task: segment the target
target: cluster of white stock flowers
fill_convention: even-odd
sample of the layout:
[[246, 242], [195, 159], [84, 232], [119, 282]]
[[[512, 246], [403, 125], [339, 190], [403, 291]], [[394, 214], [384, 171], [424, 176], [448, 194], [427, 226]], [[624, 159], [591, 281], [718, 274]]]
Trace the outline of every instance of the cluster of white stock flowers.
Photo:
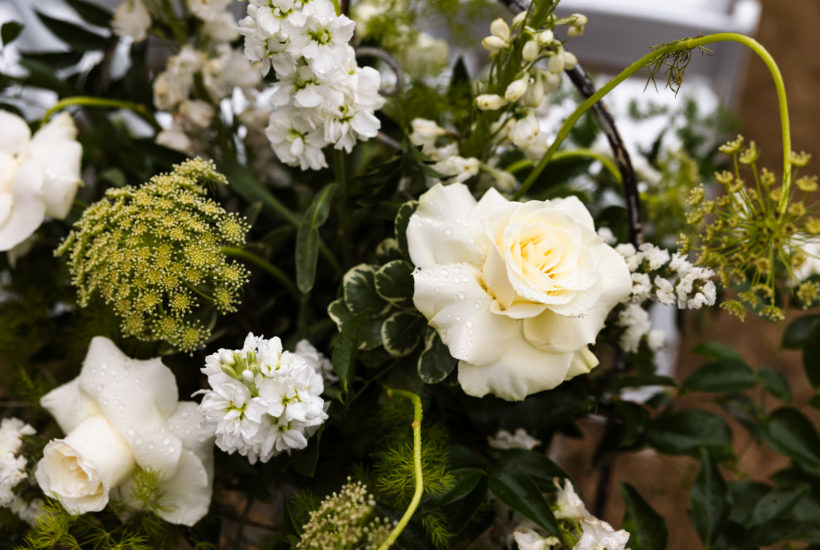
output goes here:
[[[562, 71], [574, 68], [577, 63], [576, 57], [564, 48], [564, 43], [556, 39], [551, 29], [538, 30], [526, 25], [526, 11], [513, 18], [511, 27], [502, 19], [496, 19], [490, 26], [491, 34], [483, 39], [482, 44], [494, 57], [510, 49], [518, 36], [524, 36], [526, 40], [522, 50], [522, 68], [514, 80], [506, 86], [503, 96], [498, 93], [485, 93], [476, 97], [476, 106], [482, 110], [495, 110], [511, 106], [509, 116], [502, 117], [492, 129], [501, 136], [506, 136], [510, 142], [532, 158], [540, 158], [547, 150], [547, 133], [542, 130], [535, 112], [542, 104], [545, 97], [560, 87]], [[551, 25], [569, 25], [569, 36], [581, 35], [588, 19], [580, 14], [574, 14], [568, 17], [554, 20]], [[546, 68], [539, 66], [539, 61], [547, 59]]]
[[158, 474], [161, 504], [152, 511], [167, 522], [190, 526], [206, 515], [211, 501], [213, 474], [213, 432], [202, 425], [197, 405], [194, 401], [178, 401], [178, 390], [173, 372], [158, 359], [136, 360], [126, 356], [106, 337], [94, 337], [91, 342], [79, 376], [42, 397], [41, 405], [51, 413], [66, 436], [48, 442], [35, 472], [36, 481], [47, 496], [57, 499], [69, 513], [78, 514], [103, 510], [111, 498], [127, 509], [140, 510], [143, 505], [132, 493], [135, 474], [140, 470], [152, 470]]
[[277, 156], [284, 164], [317, 170], [328, 166], [322, 150], [327, 145], [350, 152], [357, 141], [371, 138], [377, 135], [381, 123], [374, 113], [385, 102], [378, 92], [381, 82], [380, 74], [374, 68], [357, 66], [354, 49], [349, 44], [356, 24], [344, 15], [337, 16], [331, 0], [251, 0], [246, 17], [240, 21], [240, 33], [245, 36], [245, 54], [252, 62], [261, 62], [263, 75], [273, 66], [278, 79], [271, 101], [273, 107], [266, 133]]
[[[186, 0], [185, 4], [188, 10], [202, 22], [201, 32], [211, 40], [228, 43], [239, 37], [237, 24], [232, 14], [227, 10], [234, 0]], [[152, 13], [150, 8], [155, 3], [145, 0], [123, 0], [113, 14], [112, 23], [115, 34], [121, 37], [129, 37], [136, 42], [145, 40], [152, 23]]]
[[590, 371], [599, 362], [587, 346], [594, 343], [611, 309], [628, 297], [632, 285], [625, 260], [596, 234], [592, 217], [577, 197], [521, 203], [509, 201], [492, 188], [477, 202], [465, 185], [458, 183], [445, 186], [437, 185], [419, 197], [419, 206], [408, 222], [407, 234], [408, 248], [415, 267], [413, 303], [439, 335], [453, 357], [459, 360], [458, 379], [465, 392], [476, 397], [491, 393], [508, 400], [520, 400], [532, 393], [553, 388], [565, 380]]
[[666, 305], [673, 305], [680, 309], [698, 309], [704, 306], [714, 305], [716, 298], [716, 288], [713, 279], [715, 275], [712, 270], [693, 265], [683, 256], [678, 254], [672, 255], [667, 251], [648, 243], [641, 244], [637, 249], [631, 244], [619, 244], [616, 249], [625, 259], [632, 281], [632, 290], [622, 309], [618, 312], [617, 325], [623, 329], [620, 338], [620, 346], [627, 352], [637, 352], [644, 337], [650, 349], [658, 349], [664, 345], [664, 335], [662, 331], [652, 329], [649, 313], [642, 305], [649, 301], [654, 301]]
[[71, 207], [78, 188], [82, 183], [80, 175], [82, 148], [76, 139], [77, 129], [70, 115], [63, 113], [56, 116], [38, 130], [32, 137], [28, 124], [21, 117], [5, 111], [0, 111], [0, 203], [0, 251], [7, 251], [19, 245], [34, 233], [47, 216], [59, 219], [65, 218]]
[[[608, 523], [593, 516], [586, 508], [583, 502], [577, 494], [569, 479], [565, 479], [563, 487], [557, 478], [554, 481], [557, 491], [557, 498], [553, 511], [556, 519], [570, 521], [578, 527], [579, 537], [572, 550], [625, 550], [630, 534], [624, 530], [616, 530]], [[561, 541], [555, 537], [543, 535], [527, 522], [515, 529], [513, 536], [520, 550], [547, 550], [554, 547], [561, 547]]]
[[236, 452], [247, 457], [251, 464], [268, 461], [276, 454], [306, 448], [308, 439], [327, 418], [324, 401], [321, 397], [324, 387], [323, 374], [327, 377], [329, 369], [325, 359], [307, 342], [301, 343], [296, 352], [284, 351], [279, 338], [266, 339], [249, 334], [241, 350], [222, 349], [206, 358], [206, 365], [201, 371], [208, 376], [210, 389], [197, 392], [204, 395], [200, 407], [206, 422], [215, 427], [217, 447], [228, 453]]
[[12, 507], [15, 501], [19, 499], [13, 492], [14, 487], [29, 476], [26, 471], [27, 462], [26, 457], [18, 455], [22, 442], [22, 436], [27, 435], [32, 435], [36, 432], [31, 426], [16, 418], [4, 418], [0, 424], [0, 507]]

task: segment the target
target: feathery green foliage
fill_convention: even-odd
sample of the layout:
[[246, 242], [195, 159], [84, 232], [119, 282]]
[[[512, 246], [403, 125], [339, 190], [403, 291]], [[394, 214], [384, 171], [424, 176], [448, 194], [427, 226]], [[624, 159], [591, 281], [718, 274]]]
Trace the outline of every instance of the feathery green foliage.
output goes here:
[[248, 271], [241, 264], [227, 259], [220, 246], [243, 244], [249, 227], [242, 217], [225, 211], [219, 203], [207, 197], [206, 184], [210, 182], [227, 184], [225, 177], [216, 171], [212, 161], [193, 159], [174, 167], [171, 173], [154, 176], [148, 183], [138, 188], [129, 187], [108, 189], [104, 198], [86, 209], [74, 228], [56, 251], [56, 255], [67, 255], [73, 284], [78, 288], [78, 303], [85, 308], [94, 295], [100, 295], [120, 317], [122, 334], [149, 341], [163, 340], [183, 351], [193, 351], [209, 337], [210, 330], [201, 318], [214, 311], [223, 313], [235, 310], [240, 290], [248, 278]]

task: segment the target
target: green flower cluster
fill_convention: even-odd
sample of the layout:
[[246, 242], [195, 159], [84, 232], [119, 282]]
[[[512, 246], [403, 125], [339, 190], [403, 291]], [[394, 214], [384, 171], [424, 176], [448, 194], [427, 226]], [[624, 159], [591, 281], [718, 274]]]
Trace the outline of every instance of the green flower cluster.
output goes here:
[[192, 159], [174, 167], [171, 173], [157, 175], [140, 188], [126, 187], [107, 190], [104, 198], [88, 207], [56, 251], [56, 256], [67, 255], [73, 284], [77, 287], [79, 304], [85, 307], [94, 296], [101, 296], [121, 318], [121, 329], [124, 335], [148, 341], [165, 341], [183, 351], [192, 351], [204, 343], [211, 333], [201, 319], [210, 313], [235, 311], [239, 293], [249, 274], [245, 267], [227, 259], [222, 246], [243, 244], [249, 225], [240, 215], [226, 212], [220, 204], [208, 198], [206, 186], [209, 182], [227, 184], [227, 180], [210, 161]]
[[[776, 283], [785, 279], [795, 280], [794, 272], [807, 260], [802, 246], [820, 232], [820, 219], [812, 215], [814, 205], [806, 206], [809, 195], [817, 189], [817, 177], [803, 175], [796, 178], [791, 189], [777, 184], [775, 175], [765, 168], [757, 170], [759, 153], [754, 142], [745, 145], [742, 136], [720, 147], [720, 151], [732, 156], [735, 170], [716, 173], [715, 177], [726, 193], [713, 200], [708, 200], [703, 185], [693, 189], [688, 200], [690, 211], [687, 218], [690, 229], [680, 237], [682, 252], [695, 251], [698, 257], [697, 262], [713, 269], [718, 275], [723, 285], [739, 288], [738, 299], [724, 302], [722, 307], [742, 318], [747, 307], [774, 321], [783, 319], [783, 311], [776, 302]], [[820, 291], [815, 283], [804, 282], [796, 286], [796, 297], [804, 303], [810, 303]], [[810, 156], [805, 153], [792, 153], [791, 164], [797, 169], [806, 167]], [[741, 176], [740, 165], [748, 166], [753, 176], [753, 185], [747, 185]]]
[[349, 479], [339, 492], [335, 492], [325, 498], [316, 510], [310, 512], [309, 520], [302, 528], [301, 538], [297, 546], [297, 550], [320, 550], [332, 548], [337, 550], [358, 549], [375, 549], [388, 537], [391, 527], [387, 519], [375, 514], [374, 510], [375, 502], [372, 496], [368, 494], [366, 486], [360, 482], [353, 482]]

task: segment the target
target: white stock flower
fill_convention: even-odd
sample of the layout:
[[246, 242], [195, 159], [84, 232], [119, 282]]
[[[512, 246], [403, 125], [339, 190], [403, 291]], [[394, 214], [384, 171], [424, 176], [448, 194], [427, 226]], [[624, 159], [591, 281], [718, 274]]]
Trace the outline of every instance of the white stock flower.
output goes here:
[[637, 353], [642, 338], [650, 332], [651, 328], [649, 313], [638, 304], [628, 304], [618, 315], [618, 325], [625, 329], [620, 337], [619, 344], [623, 350], [634, 353]]
[[48, 215], [62, 220], [68, 214], [81, 181], [80, 170], [82, 147], [76, 140], [77, 129], [70, 115], [63, 112], [52, 119], [32, 136], [28, 126], [22, 118], [5, 111], [0, 111], [0, 201], [0, 251], [7, 251], [21, 243], [34, 233]]
[[330, 77], [339, 67], [344, 66], [353, 51], [348, 43], [352, 37], [356, 24], [344, 15], [338, 16], [332, 16], [310, 17], [298, 33], [290, 37], [292, 42], [292, 51], [296, 51], [307, 60], [311, 68], [319, 78], [325, 79]]
[[235, 40], [240, 36], [238, 24], [233, 15], [229, 12], [224, 12], [211, 19], [206, 21], [202, 27], [203, 33], [216, 42], [231, 42]]
[[513, 533], [513, 537], [517, 545], [519, 550], [548, 550], [561, 544], [559, 539], [553, 536], [544, 537], [532, 528], [522, 527], [518, 526]]
[[630, 534], [624, 530], [615, 531], [608, 523], [593, 517], [589, 517], [581, 521], [580, 525], [582, 529], [582, 535], [572, 550], [625, 550]]
[[185, 131], [181, 126], [175, 124], [171, 128], [165, 129], [158, 133], [155, 139], [156, 143], [165, 147], [172, 149], [191, 155], [194, 153], [194, 148], [193, 143], [188, 136]]
[[319, 374], [321, 375], [325, 384], [332, 384], [338, 382], [339, 378], [335, 375], [331, 361], [320, 352], [307, 340], [303, 339], [298, 342], [295, 349], [294, 354], [300, 357]]
[[577, 197], [522, 203], [508, 201], [492, 188], [477, 203], [464, 184], [438, 185], [423, 194], [407, 228], [408, 247], [414, 265], [414, 303], [459, 362], [458, 379], [465, 392], [476, 397], [491, 393], [508, 400], [520, 400], [532, 393], [553, 388], [570, 377], [589, 372], [598, 362], [588, 348], [595, 340], [611, 308], [628, 296], [632, 284], [623, 258], [596, 235], [592, 217]]
[[189, 9], [195, 16], [204, 21], [211, 21], [221, 16], [225, 13], [227, 8], [233, 3], [233, 0], [187, 0], [187, 5]]
[[522, 428], [517, 428], [513, 434], [506, 430], [500, 430], [493, 436], [488, 438], [488, 443], [490, 447], [498, 450], [517, 449], [517, 448], [531, 450], [543, 442], [531, 436]]
[[446, 176], [453, 176], [452, 183], [461, 183], [478, 174], [480, 166], [480, 161], [476, 158], [472, 157], [466, 158], [456, 155], [452, 155], [432, 165], [431, 168]]
[[208, 376], [210, 389], [197, 392], [204, 395], [200, 407], [206, 422], [215, 428], [217, 447], [228, 453], [239, 452], [253, 464], [258, 460], [266, 462], [275, 455], [307, 447], [307, 440], [327, 418], [321, 393], [324, 389], [322, 356], [311, 346], [309, 350], [300, 342], [302, 350], [295, 353], [283, 351], [279, 338], [266, 339], [249, 334], [241, 350], [220, 350], [206, 358], [206, 365], [201, 371]]
[[115, 35], [122, 37], [130, 37], [136, 42], [144, 41], [147, 36], [147, 31], [151, 25], [151, 17], [142, 0], [124, 0], [115, 11], [112, 18], [112, 25]]
[[592, 517], [586, 508], [583, 502], [575, 491], [570, 479], [564, 479], [563, 487], [557, 477], [552, 480], [557, 489], [556, 502], [553, 512], [557, 519], [568, 519], [574, 521], [579, 521], [583, 519]]
[[0, 507], [11, 507], [17, 497], [13, 492], [13, 488], [21, 481], [27, 478], [26, 467], [27, 462], [24, 456], [17, 456], [22, 443], [21, 439], [25, 435], [32, 435], [36, 432], [31, 426], [16, 418], [4, 418], [0, 424]]
[[48, 442], [35, 473], [38, 484], [46, 495], [56, 499], [72, 514], [103, 510], [113, 492], [127, 508], [139, 509], [142, 504], [131, 495], [131, 481], [136, 468], [156, 470], [162, 481], [159, 489], [163, 495], [160, 508], [152, 511], [167, 522], [191, 526], [206, 514], [210, 505], [213, 475], [213, 433], [202, 428], [196, 403], [188, 401], [179, 402], [175, 377], [160, 359], [136, 360], [126, 356], [107, 338], [95, 337], [91, 342], [79, 376], [45, 395], [40, 404], [53, 415], [66, 437]]
[[327, 162], [321, 149], [328, 144], [321, 129], [313, 129], [303, 118], [291, 113], [292, 108], [283, 108], [275, 111], [271, 114], [266, 134], [278, 158], [284, 163], [295, 166], [299, 165], [301, 170], [311, 169], [316, 170], [327, 167]]

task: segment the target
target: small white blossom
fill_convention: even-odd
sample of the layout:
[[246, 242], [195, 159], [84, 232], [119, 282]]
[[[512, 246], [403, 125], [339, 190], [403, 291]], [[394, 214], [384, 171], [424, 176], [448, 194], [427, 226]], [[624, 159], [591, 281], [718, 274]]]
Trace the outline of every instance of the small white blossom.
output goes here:
[[666, 305], [673, 305], [676, 301], [674, 286], [669, 280], [658, 275], [654, 279], [654, 299], [660, 303]]
[[124, 0], [115, 11], [112, 18], [112, 25], [115, 35], [122, 37], [130, 37], [136, 42], [144, 41], [147, 36], [147, 31], [151, 25], [151, 17], [142, 0]]
[[339, 378], [335, 375], [331, 361], [320, 352], [307, 340], [303, 339], [298, 342], [295, 349], [294, 354], [301, 357], [310, 366], [321, 375], [326, 384], [332, 384], [338, 382]]
[[615, 531], [608, 523], [598, 519], [589, 517], [581, 521], [582, 535], [572, 550], [625, 550], [630, 534], [624, 530]]
[[232, 14], [226, 11], [219, 14], [215, 17], [206, 21], [202, 27], [203, 33], [216, 42], [223, 42], [225, 43], [232, 42], [240, 36], [237, 22]]
[[279, 338], [266, 339], [249, 334], [241, 350], [220, 350], [208, 357], [202, 372], [207, 375], [211, 389], [198, 392], [204, 395], [200, 406], [204, 419], [215, 427], [217, 447], [229, 453], [237, 452], [246, 457], [253, 464], [258, 460], [266, 462], [279, 453], [306, 448], [308, 439], [327, 418], [321, 394], [325, 387], [320, 373], [302, 354], [283, 351]]
[[587, 510], [583, 502], [575, 491], [570, 479], [564, 479], [564, 483], [562, 487], [557, 477], [553, 479], [554, 483], [557, 489], [557, 498], [554, 511], [554, 514], [557, 519], [568, 519], [574, 521], [579, 521], [586, 518], [592, 517]]
[[625, 329], [620, 338], [619, 345], [626, 351], [634, 353], [637, 352], [642, 338], [650, 332], [651, 326], [650, 320], [648, 312], [639, 305], [635, 304], [629, 304], [622, 310], [618, 314], [617, 324]]
[[0, 424], [0, 507], [9, 507], [16, 499], [12, 489], [21, 481], [27, 478], [26, 467], [26, 458], [17, 454], [21, 446], [23, 435], [31, 435], [36, 433], [31, 426], [16, 418], [4, 418]]
[[553, 536], [544, 537], [532, 528], [519, 526], [513, 533], [513, 537], [517, 545], [519, 550], [548, 550], [561, 544], [559, 539]]
[[650, 297], [653, 287], [649, 275], [644, 273], [631, 273], [632, 283], [632, 289], [630, 299], [633, 303], [641, 303]]
[[448, 182], [463, 182], [477, 174], [480, 167], [480, 163], [478, 159], [472, 157], [466, 158], [457, 155], [453, 155], [440, 162], [433, 164], [431, 168], [447, 176], [455, 176]]
[[527, 90], [529, 83], [529, 75], [525, 75], [525, 76], [510, 83], [505, 90], [505, 99], [509, 102], [515, 102], [523, 96]]
[[476, 97], [476, 105], [481, 110], [494, 110], [498, 109], [506, 104], [506, 101], [502, 97], [495, 94], [482, 94]]
[[543, 442], [531, 436], [522, 428], [517, 428], [513, 434], [506, 430], [500, 430], [493, 436], [487, 438], [490, 447], [498, 450], [515, 449], [524, 449], [531, 450]]
[[439, 126], [435, 121], [420, 118], [416, 118], [411, 121], [412, 132], [409, 137], [411, 142], [415, 145], [422, 147], [422, 152], [430, 157], [436, 149], [435, 143], [438, 138], [448, 134], [447, 130]]
[[490, 26], [491, 35], [500, 38], [501, 40], [508, 41], [510, 38], [510, 29], [506, 22], [502, 18], [498, 18], [493, 20]]
[[661, 349], [666, 344], [666, 339], [664, 331], [657, 329], [653, 329], [648, 333], [647, 338], [647, 343], [650, 349], [655, 350]]
[[204, 21], [211, 21], [219, 17], [227, 11], [225, 11], [233, 2], [233, 0], [187, 0], [187, 4], [189, 9], [195, 16]]
[[483, 39], [481, 43], [483, 48], [491, 52], [493, 52], [507, 48], [509, 46], [508, 42], [496, 36], [488, 36]]

